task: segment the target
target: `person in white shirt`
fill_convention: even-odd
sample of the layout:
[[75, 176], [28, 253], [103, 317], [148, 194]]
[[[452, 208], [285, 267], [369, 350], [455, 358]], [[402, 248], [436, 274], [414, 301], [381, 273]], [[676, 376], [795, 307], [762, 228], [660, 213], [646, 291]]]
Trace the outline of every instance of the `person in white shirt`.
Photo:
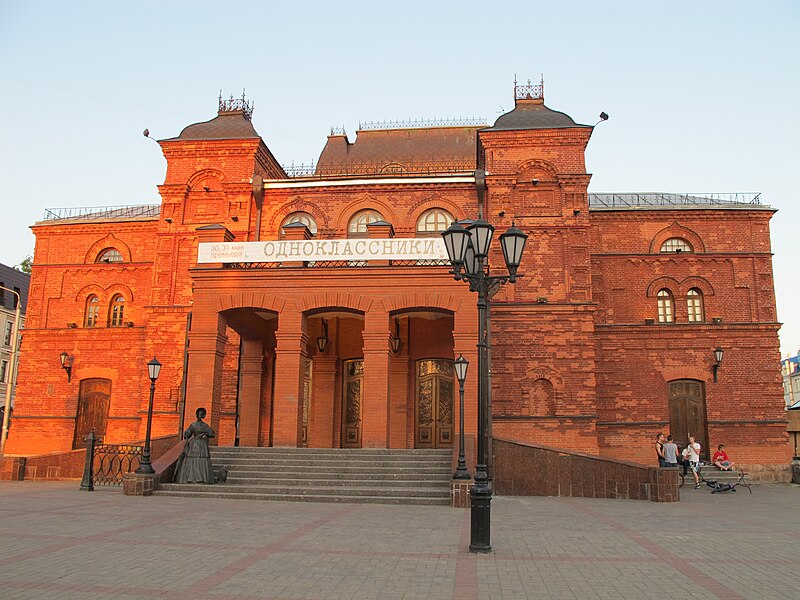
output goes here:
[[701, 445], [697, 442], [693, 436], [689, 435], [689, 443], [687, 447], [689, 464], [694, 476], [695, 482], [695, 489], [700, 488], [699, 471], [699, 463], [700, 459]]

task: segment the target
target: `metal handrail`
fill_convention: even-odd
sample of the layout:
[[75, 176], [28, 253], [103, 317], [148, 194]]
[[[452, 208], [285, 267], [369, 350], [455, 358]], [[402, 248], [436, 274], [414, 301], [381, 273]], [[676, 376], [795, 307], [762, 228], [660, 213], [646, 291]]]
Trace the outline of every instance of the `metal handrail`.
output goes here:
[[158, 217], [160, 213], [161, 204], [150, 204], [146, 205], [125, 205], [121, 206], [87, 207], [46, 208], [43, 221], [64, 220], [89, 220], [112, 219], [134, 218], [145, 217]]
[[734, 192], [732, 193], [687, 193], [683, 194], [671, 193], [593, 193], [589, 194], [589, 206], [596, 208], [653, 207], [670, 206], [703, 206], [726, 205], [761, 205], [761, 192]]

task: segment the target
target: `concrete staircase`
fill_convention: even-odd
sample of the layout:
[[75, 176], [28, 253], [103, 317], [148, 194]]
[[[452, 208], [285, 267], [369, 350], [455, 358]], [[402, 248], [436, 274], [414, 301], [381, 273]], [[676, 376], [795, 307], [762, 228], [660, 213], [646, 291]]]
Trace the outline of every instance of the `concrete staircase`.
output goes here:
[[[740, 470], [736, 467], [730, 471], [724, 471], [713, 465], [704, 464], [700, 472], [703, 478], [708, 481], [715, 481], [721, 484], [729, 484], [733, 485], [738, 479], [740, 475]], [[691, 471], [686, 474], [686, 485], [693, 485], [694, 481]], [[751, 485], [756, 485], [756, 482], [752, 482], [749, 478], [745, 478], [745, 482]], [[703, 485], [702, 487], [707, 487]]]
[[449, 505], [452, 450], [326, 449], [231, 447], [211, 447], [211, 454], [215, 472], [224, 465], [228, 467], [227, 482], [212, 485], [163, 483], [154, 495], [251, 499], [264, 500], [365, 503]]

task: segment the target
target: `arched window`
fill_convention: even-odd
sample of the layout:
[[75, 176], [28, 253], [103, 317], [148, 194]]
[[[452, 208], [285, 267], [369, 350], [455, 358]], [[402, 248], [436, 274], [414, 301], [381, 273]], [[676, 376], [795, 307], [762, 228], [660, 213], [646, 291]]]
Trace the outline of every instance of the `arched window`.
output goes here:
[[348, 227], [348, 237], [365, 237], [368, 233], [367, 225], [374, 222], [383, 220], [383, 216], [378, 212], [374, 210], [369, 209], [358, 212], [354, 215], [350, 221]]
[[99, 312], [99, 299], [95, 294], [88, 297], [86, 304], [84, 327], [95, 327], [97, 324], [97, 320]]
[[660, 289], [657, 295], [658, 311], [658, 323], [669, 323], [674, 322], [673, 297], [671, 293], [668, 289]]
[[675, 238], [670, 238], [663, 242], [660, 249], [660, 252], [665, 253], [670, 253], [693, 252], [693, 247], [688, 241], [682, 238], [674, 237]]
[[96, 263], [110, 263], [123, 262], [123, 258], [121, 254], [117, 249], [113, 248], [109, 248], [102, 251], [98, 256]]
[[283, 233], [282, 228], [287, 225], [295, 223], [301, 223], [305, 225], [312, 234], [316, 235], [317, 231], [317, 225], [315, 220], [310, 214], [303, 212], [297, 212], [289, 215], [285, 218], [281, 225], [281, 232]]
[[120, 327], [123, 325], [124, 311], [124, 305], [125, 301], [123, 296], [119, 295], [115, 295], [111, 302], [109, 324], [110, 327]]
[[688, 322], [704, 322], [704, 304], [702, 291], [697, 288], [691, 288], [687, 294], [687, 300]]
[[447, 229], [453, 222], [453, 216], [445, 210], [438, 208], [433, 208], [423, 213], [418, 220], [416, 227], [417, 235], [422, 236], [439, 234]]

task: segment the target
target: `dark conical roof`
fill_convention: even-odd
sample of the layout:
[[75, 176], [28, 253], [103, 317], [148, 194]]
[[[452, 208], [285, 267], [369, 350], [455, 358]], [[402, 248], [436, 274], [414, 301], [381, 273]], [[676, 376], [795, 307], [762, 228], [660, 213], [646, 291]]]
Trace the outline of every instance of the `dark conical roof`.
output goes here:
[[511, 130], [521, 130], [567, 128], [583, 128], [592, 126], [578, 124], [569, 116], [562, 112], [553, 110], [545, 106], [542, 100], [519, 100], [513, 110], [500, 116], [488, 131]]
[[219, 101], [218, 116], [208, 121], [197, 123], [185, 127], [177, 138], [170, 138], [174, 140], [212, 140], [260, 138], [251, 122], [253, 110], [253, 104], [245, 99], [244, 94], [241, 99], [223, 99], [220, 93]]

